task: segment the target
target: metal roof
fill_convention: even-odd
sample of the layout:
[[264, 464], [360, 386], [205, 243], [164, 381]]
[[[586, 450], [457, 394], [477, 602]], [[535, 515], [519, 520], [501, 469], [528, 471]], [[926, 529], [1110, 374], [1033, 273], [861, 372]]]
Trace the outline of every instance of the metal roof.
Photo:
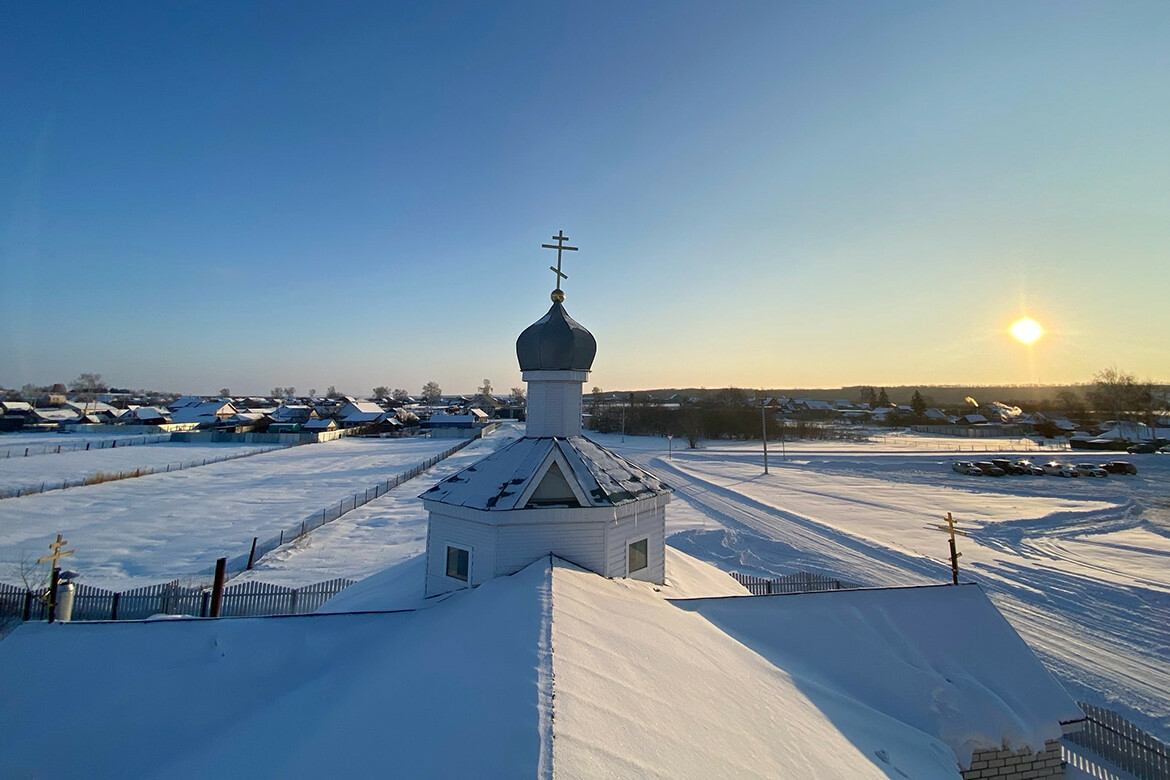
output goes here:
[[569, 468], [561, 470], [566, 478], [574, 481], [590, 507], [613, 506], [672, 492], [659, 478], [583, 436], [565, 437], [524, 437], [500, 449], [421, 494], [421, 499], [482, 510], [504, 510], [523, 509], [519, 502], [535, 478], [543, 476], [551, 459], [562, 460]]

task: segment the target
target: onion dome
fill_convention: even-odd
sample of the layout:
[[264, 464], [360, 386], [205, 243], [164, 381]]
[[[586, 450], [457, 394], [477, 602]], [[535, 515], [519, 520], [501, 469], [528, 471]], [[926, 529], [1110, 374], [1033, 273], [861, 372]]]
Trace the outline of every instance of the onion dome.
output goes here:
[[596, 342], [592, 334], [568, 315], [562, 306], [563, 292], [559, 297], [554, 293], [552, 306], [542, 318], [523, 331], [517, 340], [516, 349], [521, 371], [556, 371], [563, 370], [586, 371], [590, 369], [596, 353]]

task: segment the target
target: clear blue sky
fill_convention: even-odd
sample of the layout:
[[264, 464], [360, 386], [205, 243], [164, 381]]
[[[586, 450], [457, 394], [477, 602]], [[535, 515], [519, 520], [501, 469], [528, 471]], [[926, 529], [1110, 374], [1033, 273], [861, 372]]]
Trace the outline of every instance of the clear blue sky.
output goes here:
[[[68, 381], [87, 370], [116, 385], [200, 392], [265, 392], [274, 385], [368, 393], [376, 383], [416, 391], [431, 378], [449, 392], [472, 390], [485, 376], [502, 390], [520, 383], [513, 339], [547, 309], [554, 255], [538, 246], [561, 228], [582, 251], [567, 256], [566, 308], [599, 339], [591, 385], [613, 388], [1085, 381], [1109, 365], [1155, 381], [1170, 381], [1166, 271], [1170, 239], [1170, 3], [1162, 2], [800, 3], [6, 3], [0, 16], [0, 386]], [[1006, 328], [1023, 313], [1039, 320], [1048, 332], [1031, 348], [1011, 340]]]

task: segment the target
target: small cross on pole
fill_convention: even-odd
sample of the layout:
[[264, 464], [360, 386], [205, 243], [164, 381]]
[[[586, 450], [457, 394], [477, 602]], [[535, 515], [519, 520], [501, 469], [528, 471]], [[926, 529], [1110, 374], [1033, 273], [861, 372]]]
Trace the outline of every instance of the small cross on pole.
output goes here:
[[964, 536], [968, 535], [965, 531], [957, 529], [952, 515], [948, 512], [945, 518], [945, 525], [941, 524], [936, 525], [936, 528], [949, 533], [950, 560], [951, 564], [953, 585], [959, 584], [958, 578], [959, 574], [958, 558], [963, 554], [957, 551], [955, 538], [956, 534]]
[[59, 559], [73, 554], [74, 550], [61, 551], [66, 543], [61, 534], [57, 534], [56, 541], [48, 545], [54, 552], [37, 560], [38, 563], [52, 562], [48, 606], [48, 622], [54, 622], [57, 604], [57, 599], [60, 576]]
[[563, 292], [560, 287], [560, 280], [568, 278], [567, 274], [563, 273], [561, 269], [563, 251], [578, 251], [578, 247], [566, 246], [564, 242], [569, 238], [563, 235], [563, 230], [559, 230], [557, 235], [552, 237], [556, 244], [542, 244], [542, 248], [555, 249], [558, 253], [557, 266], [550, 266], [550, 270], [554, 272], [556, 280], [556, 288], [553, 293], [553, 297], [554, 301], [563, 300], [564, 296]]

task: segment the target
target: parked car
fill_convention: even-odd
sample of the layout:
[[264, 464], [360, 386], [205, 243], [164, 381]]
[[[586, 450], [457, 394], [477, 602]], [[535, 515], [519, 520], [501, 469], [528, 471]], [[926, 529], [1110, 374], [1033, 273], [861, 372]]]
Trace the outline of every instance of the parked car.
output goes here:
[[1052, 475], [1070, 478], [1079, 476], [1076, 470], [1071, 466], [1054, 461], [1050, 461], [1041, 467], [1046, 475]]
[[1032, 475], [1037, 475], [1041, 476], [1045, 474], [1043, 468], [1026, 459], [1022, 459], [1016, 461], [1013, 465], [1020, 469], [1020, 473]]
[[1127, 448], [1127, 452], [1131, 454], [1143, 454], [1154, 453], [1159, 450], [1160, 444], [1155, 441], [1147, 441], [1131, 445]]
[[1089, 463], [1076, 464], [1075, 469], [1080, 476], [1103, 478], [1108, 477], [1108, 472], [1099, 466]]
[[1008, 475], [1017, 475], [1030, 473], [1023, 468], [1013, 463], [1009, 460], [1005, 458], [1003, 459], [994, 459], [990, 462], [995, 466], [1001, 469]]
[[980, 476], [984, 473], [980, 469], [971, 462], [962, 461], [953, 463], [952, 470], [958, 473], [967, 475]]
[[1006, 473], [1003, 469], [990, 462], [975, 462], [974, 464], [984, 475], [996, 477], [1003, 477]]
[[1135, 475], [1139, 472], [1133, 464], [1126, 461], [1111, 461], [1100, 465], [1107, 473], [1118, 474], [1131, 474]]

